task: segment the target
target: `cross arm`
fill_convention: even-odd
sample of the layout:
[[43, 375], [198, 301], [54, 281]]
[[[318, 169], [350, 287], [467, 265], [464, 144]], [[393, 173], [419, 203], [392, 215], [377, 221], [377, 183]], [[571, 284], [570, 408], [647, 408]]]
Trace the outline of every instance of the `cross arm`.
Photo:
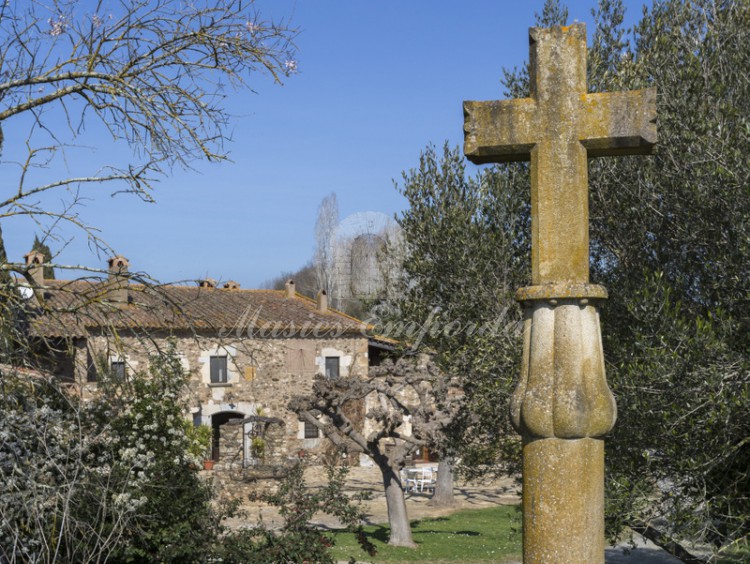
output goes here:
[[476, 164], [495, 162], [505, 162], [529, 160], [531, 149], [538, 140], [539, 134], [536, 130], [536, 102], [532, 98], [496, 101], [464, 101], [464, 129], [465, 135], [464, 152], [468, 159]]
[[581, 113], [583, 120], [581, 131], [581, 141], [590, 157], [642, 154], [650, 154], [657, 140], [656, 119], [656, 88], [643, 89], [645, 90], [583, 94]]

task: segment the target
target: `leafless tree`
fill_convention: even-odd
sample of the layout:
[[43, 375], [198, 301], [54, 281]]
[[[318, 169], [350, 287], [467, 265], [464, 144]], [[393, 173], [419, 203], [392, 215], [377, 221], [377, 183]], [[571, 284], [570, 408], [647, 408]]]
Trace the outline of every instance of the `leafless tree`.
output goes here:
[[[199, 160], [220, 161], [227, 158], [224, 144], [234, 123], [225, 103], [230, 89], [252, 89], [256, 77], [265, 76], [275, 83], [296, 71], [292, 28], [261, 17], [253, 0], [128, 0], [79, 2], [75, 0], [0, 0], [0, 153], [4, 188], [0, 197], [0, 228], [12, 217], [35, 222], [44, 242], [59, 251], [71, 232], [86, 235], [89, 246], [110, 256], [114, 254], [96, 230], [81, 217], [78, 209], [97, 188], [107, 193], [127, 192], [152, 202], [155, 183], [176, 168], [190, 168]], [[34, 301], [28, 291], [45, 285], [36, 274], [44, 267], [78, 270], [78, 265], [56, 264], [54, 256], [26, 264], [9, 260], [0, 232], [0, 381], [7, 399], [8, 385], [24, 386], [29, 377], [16, 378], [19, 366], [28, 366], [34, 343], [26, 330], [30, 310], [48, 312], [49, 302]], [[58, 464], [52, 453], [53, 442], [33, 410], [5, 402], [2, 420], [13, 432], [2, 433], [4, 441], [37, 436], [51, 464]], [[29, 473], [5, 460], [4, 470], [24, 478], [6, 489], [30, 507], [39, 507], [38, 522], [46, 524], [51, 517], [44, 512], [48, 487], [44, 471]], [[50, 416], [50, 428], [59, 433], [60, 481], [67, 487], [82, 487], [80, 478], [86, 468], [75, 450], [63, 448], [76, 425], [60, 426], [46, 404], [39, 411]], [[159, 289], [145, 273], [118, 273], [112, 285], [100, 284], [90, 300], [79, 300], [60, 313], [82, 316], [100, 301], [102, 315], [107, 314], [105, 291], [115, 291], [122, 278], [144, 282], [145, 292]], [[56, 555], [52, 546], [39, 549], [48, 556], [39, 561], [103, 561], [114, 540], [91, 531], [92, 549], [88, 556]], [[57, 522], [59, 535], [82, 530], [85, 523]], [[90, 146], [106, 144], [106, 162], [92, 161]], [[108, 278], [109, 271], [84, 268], [91, 278]], [[102, 511], [110, 509], [104, 503], [91, 506]], [[92, 443], [92, 437], [80, 436], [82, 443]], [[8, 519], [9, 526], [29, 527]], [[4, 552], [0, 560], [16, 561]], [[58, 383], [50, 380], [53, 397]]]
[[[223, 145], [232, 122], [225, 103], [228, 88], [251, 88], [250, 79], [257, 74], [268, 74], [275, 82], [297, 70], [292, 42], [295, 31], [260, 17], [252, 0], [200, 0], [185, 3], [179, 0], [124, 0], [112, 3], [63, 0], [16, 2], [5, 0], [0, 5], [0, 140], [5, 141], [3, 167], [6, 189], [0, 200], [0, 220], [13, 216], [25, 216], [38, 223], [44, 233], [66, 224], [83, 230], [94, 247], [107, 248], [95, 229], [83, 222], [76, 209], [93, 185], [108, 185], [108, 192], [129, 192], [151, 202], [154, 183], [176, 166], [189, 168], [197, 160], [219, 161], [227, 158]], [[107, 163], [91, 163], [91, 159], [76, 159], [89, 135], [100, 134], [95, 144], [106, 138], [131, 150]], [[9, 263], [1, 250], [4, 271], [21, 270], [23, 266]], [[55, 208], [50, 205], [49, 193], [56, 193], [62, 203]]]
[[319, 290], [324, 290], [332, 301], [332, 305], [338, 308], [340, 304], [335, 302], [335, 282], [334, 259], [335, 233], [339, 220], [339, 213], [336, 193], [332, 192], [322, 200], [318, 210], [318, 217], [316, 222], [315, 231], [316, 244], [314, 262]]
[[[328, 379], [320, 376], [315, 380], [312, 394], [293, 398], [288, 407], [304, 420], [318, 427], [333, 443], [344, 451], [364, 453], [371, 458], [381, 472], [390, 526], [389, 545], [414, 547], [405, 502], [403, 485], [400, 473], [415, 450], [420, 447], [433, 447], [440, 442], [441, 430], [450, 423], [461, 399], [450, 379], [430, 360], [403, 359], [395, 363], [389, 361], [380, 366], [372, 367], [368, 378], [350, 378]], [[346, 413], [345, 405], [366, 400], [370, 407], [366, 413], [369, 430], [359, 428]], [[404, 427], [408, 421], [410, 432]]]
[[[115, 254], [100, 237], [97, 228], [83, 220], [78, 209], [97, 188], [110, 193], [127, 192], [152, 202], [155, 182], [175, 167], [190, 168], [199, 159], [218, 161], [228, 158], [223, 146], [233, 122], [225, 104], [229, 89], [251, 88], [256, 76], [266, 74], [275, 82], [296, 71], [293, 42], [295, 31], [286, 25], [261, 18], [253, 0], [198, 0], [186, 3], [179, 0], [123, 0], [112, 3], [63, 0], [16, 2], [0, 0], [0, 141], [4, 140], [0, 155], [5, 189], [0, 199], [0, 336], [4, 354], [11, 348], [26, 354], [24, 334], [19, 333], [18, 312], [28, 307], [11, 272], [17, 272], [31, 288], [41, 283], [31, 274], [41, 266], [88, 271], [90, 278], [108, 277], [108, 271], [55, 263], [55, 256], [44, 256], [44, 265], [15, 262], [7, 256], [1, 229], [10, 217], [25, 218], [36, 223], [46, 245], [64, 247], [69, 241], [61, 240], [61, 233], [81, 232], [88, 238], [89, 246], [110, 256]], [[112, 143], [107, 152], [109, 162], [92, 162], [89, 145], [105, 143], [108, 138]], [[127, 277], [149, 284], [154, 282], [144, 274], [129, 273]]]

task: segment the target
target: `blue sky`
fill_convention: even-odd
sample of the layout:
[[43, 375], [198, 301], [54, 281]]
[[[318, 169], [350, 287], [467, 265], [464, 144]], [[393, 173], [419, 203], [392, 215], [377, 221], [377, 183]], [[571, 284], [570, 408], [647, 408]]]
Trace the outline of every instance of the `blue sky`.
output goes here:
[[[302, 31], [297, 39], [299, 71], [280, 87], [261, 75], [250, 82], [256, 93], [234, 91], [227, 102], [237, 118], [228, 147], [233, 162], [215, 165], [200, 163], [195, 171], [177, 171], [161, 181], [155, 194], [157, 204], [147, 204], [125, 194], [114, 197], [94, 189], [80, 212], [83, 220], [100, 228], [102, 237], [118, 252], [130, 258], [133, 269], [145, 271], [162, 282], [210, 277], [240, 281], [243, 287], [255, 287], [284, 271], [295, 270], [311, 258], [314, 246], [314, 227], [319, 203], [329, 192], [337, 192], [341, 218], [357, 212], [372, 211], [394, 216], [406, 205], [392, 184], [404, 171], [417, 165], [420, 152], [427, 144], [462, 144], [462, 101], [502, 98], [502, 68], [522, 65], [528, 57], [527, 31], [544, 0], [507, 1], [383, 0], [378, 2], [314, 0], [256, 0], [262, 15], [287, 18]], [[2, 227], [10, 260], [20, 260], [33, 241], [35, 226], [27, 219], [3, 220]], [[83, 237], [76, 237], [63, 247], [61, 242], [49, 241], [59, 263], [103, 266], [105, 260], [94, 255]], [[569, 1], [570, 19], [594, 24], [590, 12], [596, 0]], [[107, 163], [106, 150], [99, 149], [94, 130], [86, 151], [91, 162]], [[629, 23], [639, 16], [643, 1], [627, 0]], [[5, 131], [6, 157], [13, 132]], [[62, 241], [73, 235], [62, 231]]]

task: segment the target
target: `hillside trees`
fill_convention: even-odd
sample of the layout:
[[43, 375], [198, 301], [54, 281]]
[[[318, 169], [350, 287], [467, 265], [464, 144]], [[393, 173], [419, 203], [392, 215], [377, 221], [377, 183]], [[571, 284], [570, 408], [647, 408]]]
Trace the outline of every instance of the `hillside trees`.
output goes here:
[[295, 271], [286, 271], [264, 282], [261, 286], [268, 289], [281, 290], [285, 289], [286, 283], [291, 279], [295, 284], [295, 288], [296, 292], [314, 299], [320, 289], [317, 284], [316, 269], [314, 263], [311, 261]]
[[[726, 2], [657, 0], [630, 35], [623, 28], [623, 6], [618, 0], [602, 0], [589, 29], [589, 90], [609, 91], [656, 86], [659, 140], [654, 156], [589, 160], [591, 279], [608, 287], [610, 298], [601, 311], [608, 378], [619, 405], [619, 420], [607, 444], [608, 531], [614, 536], [627, 525], [689, 559], [679, 544], [685, 540], [710, 543], [718, 552], [747, 536], [750, 525], [750, 432], [746, 415], [750, 409], [750, 335], [748, 322], [750, 255], [750, 84], [744, 71], [750, 63], [750, 3], [744, 0]], [[509, 319], [518, 314], [511, 304], [512, 290], [528, 283], [528, 174], [524, 164], [483, 167], [469, 182], [457, 152], [445, 151], [440, 162], [429, 147], [415, 170], [405, 174], [403, 189], [410, 206], [401, 219], [408, 251], [404, 299], [391, 304], [408, 319], [425, 320], [431, 315], [444, 319], [481, 320], [507, 303]], [[466, 377], [468, 397], [476, 386], [483, 385], [480, 419], [492, 422], [498, 439], [508, 430], [505, 398], [518, 371], [517, 356], [521, 346], [510, 332], [482, 340], [438, 331], [424, 341], [438, 351], [438, 361]], [[525, 68], [505, 72], [505, 98], [528, 96]], [[549, 1], [539, 25], [563, 24], [567, 14], [558, 2]]]

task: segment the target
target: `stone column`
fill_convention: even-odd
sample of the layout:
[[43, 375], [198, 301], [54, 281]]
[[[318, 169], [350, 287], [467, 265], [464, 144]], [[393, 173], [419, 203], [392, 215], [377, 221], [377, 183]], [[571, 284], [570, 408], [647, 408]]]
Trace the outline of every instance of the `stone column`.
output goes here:
[[601, 438], [613, 427], [616, 417], [616, 405], [605, 378], [597, 302], [608, 297], [604, 287], [590, 284], [549, 284], [521, 288], [516, 297], [525, 307], [523, 360], [520, 382], [511, 400], [511, 417], [514, 426], [523, 437], [524, 562], [543, 564], [604, 563], [604, 442]]
[[586, 82], [586, 25], [579, 23], [569, 26], [530, 29], [530, 97], [523, 99], [465, 103], [465, 155], [475, 163], [530, 161], [531, 196], [532, 286], [519, 290], [518, 298], [526, 307], [524, 361], [521, 381], [512, 401], [512, 419], [524, 442], [524, 563], [600, 563], [604, 561], [603, 436], [613, 427], [616, 416], [615, 402], [606, 384], [596, 302], [607, 297], [603, 287], [589, 284], [588, 181], [587, 158], [651, 153], [656, 140], [656, 89], [609, 93], [588, 93]]

